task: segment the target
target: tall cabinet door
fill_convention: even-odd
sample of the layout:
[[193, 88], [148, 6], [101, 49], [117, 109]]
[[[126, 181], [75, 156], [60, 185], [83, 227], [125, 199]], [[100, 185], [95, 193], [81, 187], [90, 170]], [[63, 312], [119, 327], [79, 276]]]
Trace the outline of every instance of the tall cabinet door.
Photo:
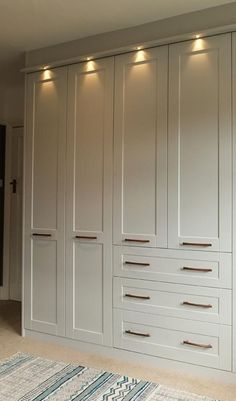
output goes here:
[[115, 72], [115, 110], [114, 183], [114, 225], [113, 238], [114, 244], [162, 247], [167, 247], [167, 103], [167, 87], [168, 47], [160, 47], [154, 49], [142, 50], [116, 57]]
[[227, 34], [177, 44], [170, 46], [169, 117], [169, 141], [168, 145], [169, 153], [168, 157], [169, 187], [168, 197], [169, 201], [168, 214], [168, 244], [170, 248], [196, 249], [231, 252], [231, 193], [232, 170], [231, 143], [231, 35]]
[[25, 148], [25, 181], [24, 194], [25, 202], [24, 211], [25, 215], [24, 234], [24, 289], [25, 328], [51, 334], [64, 335], [65, 329], [65, 282], [64, 278], [65, 266], [64, 222], [65, 218], [65, 156], [66, 134], [66, 111], [67, 71], [66, 67], [27, 75], [26, 101], [27, 105]]
[[84, 341], [100, 344], [111, 345], [112, 309], [112, 258], [111, 254], [112, 242], [112, 156], [113, 134], [113, 84], [114, 64], [113, 57], [101, 60], [90, 61], [69, 68], [68, 121], [67, 180], [67, 286], [67, 336]]

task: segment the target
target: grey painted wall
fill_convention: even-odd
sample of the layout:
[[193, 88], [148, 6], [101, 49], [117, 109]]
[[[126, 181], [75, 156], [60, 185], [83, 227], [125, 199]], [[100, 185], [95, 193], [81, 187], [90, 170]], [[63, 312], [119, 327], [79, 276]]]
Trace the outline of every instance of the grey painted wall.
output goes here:
[[190, 13], [150, 23], [130, 28], [97, 35], [41, 49], [30, 51], [26, 54], [26, 67], [34, 66], [71, 58], [93, 53], [102, 52], [146, 42], [163, 39], [193, 32], [197, 32], [222, 26], [231, 25], [236, 23], [236, 1], [229, 4], [200, 11]]
[[18, 55], [12, 60], [7, 60], [5, 64], [1, 63], [0, 66], [0, 123], [6, 122], [13, 126], [18, 125], [22, 125], [24, 118], [24, 75], [20, 71], [24, 65], [24, 53]]

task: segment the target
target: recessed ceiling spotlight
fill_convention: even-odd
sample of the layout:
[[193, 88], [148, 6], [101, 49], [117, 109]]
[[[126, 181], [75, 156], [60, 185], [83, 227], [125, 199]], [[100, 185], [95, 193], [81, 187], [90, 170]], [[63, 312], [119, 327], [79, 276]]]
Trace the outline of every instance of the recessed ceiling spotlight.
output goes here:
[[45, 70], [46, 70], [50, 67], [47, 65], [42, 68]]
[[141, 46], [139, 46], [135, 49], [140, 50], [141, 50]]
[[87, 57], [87, 61], [90, 61], [92, 58], [91, 57]]
[[196, 39], [200, 38], [200, 34], [196, 34], [195, 37]]

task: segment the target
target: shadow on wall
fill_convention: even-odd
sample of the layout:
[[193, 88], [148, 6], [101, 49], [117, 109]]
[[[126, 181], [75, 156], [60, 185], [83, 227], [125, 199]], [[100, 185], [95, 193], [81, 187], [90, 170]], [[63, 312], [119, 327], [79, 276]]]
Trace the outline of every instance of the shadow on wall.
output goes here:
[[5, 122], [13, 126], [18, 125], [22, 125], [24, 120], [24, 74], [19, 71], [24, 67], [24, 54], [22, 53], [8, 60], [0, 59], [0, 123]]

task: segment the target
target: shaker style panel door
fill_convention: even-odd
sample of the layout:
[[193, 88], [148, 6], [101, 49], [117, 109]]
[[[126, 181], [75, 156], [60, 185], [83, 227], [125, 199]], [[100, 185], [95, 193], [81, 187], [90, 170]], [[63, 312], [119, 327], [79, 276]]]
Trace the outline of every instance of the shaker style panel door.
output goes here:
[[143, 50], [115, 57], [115, 119], [114, 123], [115, 131], [114, 160], [114, 221], [113, 242], [117, 244], [159, 247], [167, 247], [167, 85], [168, 51], [167, 47], [154, 48], [156, 49]]
[[64, 278], [65, 268], [64, 224], [65, 214], [65, 156], [66, 134], [66, 114], [67, 68], [58, 68], [28, 75], [27, 80], [26, 102], [27, 106], [25, 146], [25, 225], [24, 234], [25, 252], [24, 256], [25, 302], [25, 328], [51, 334], [64, 335], [65, 327], [65, 313], [64, 309], [65, 299], [64, 292], [65, 282]]
[[168, 161], [168, 201], [168, 248], [194, 249], [227, 252], [231, 252], [231, 183], [232, 179], [231, 136], [231, 38], [229, 34], [170, 45], [169, 64], [169, 122]]
[[112, 258], [111, 254], [112, 242], [112, 157], [113, 135], [113, 87], [114, 61], [112, 57], [101, 60], [91, 61], [72, 66], [69, 68], [68, 117], [67, 177], [67, 311], [67, 336], [84, 341], [100, 344], [111, 345], [112, 317]]

